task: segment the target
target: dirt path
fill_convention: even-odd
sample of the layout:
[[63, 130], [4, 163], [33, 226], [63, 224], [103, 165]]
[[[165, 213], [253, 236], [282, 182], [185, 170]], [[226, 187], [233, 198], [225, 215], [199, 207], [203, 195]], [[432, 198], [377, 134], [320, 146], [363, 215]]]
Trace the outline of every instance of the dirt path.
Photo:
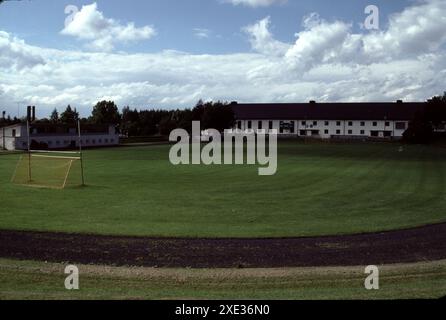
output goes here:
[[0, 257], [56, 262], [64, 262], [88, 264], [123, 265], [158, 267], [227, 268], [240, 267], [277, 267], [363, 265], [446, 259], [446, 223], [442, 223], [418, 228], [378, 233], [338, 236], [270, 239], [203, 239], [128, 237], [18, 231], [0, 230]]

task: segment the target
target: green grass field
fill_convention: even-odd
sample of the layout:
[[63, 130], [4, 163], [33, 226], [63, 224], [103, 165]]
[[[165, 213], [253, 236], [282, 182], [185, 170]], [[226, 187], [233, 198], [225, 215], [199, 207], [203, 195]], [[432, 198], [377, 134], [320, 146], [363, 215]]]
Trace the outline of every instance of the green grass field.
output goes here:
[[229, 237], [272, 237], [354, 233], [395, 229], [446, 221], [445, 206], [446, 148], [423, 146], [406, 146], [401, 153], [397, 144], [335, 144], [284, 142], [279, 144], [278, 171], [275, 176], [257, 176], [257, 166], [172, 166], [168, 159], [169, 146], [131, 147], [85, 151], [86, 188], [70, 187], [64, 190], [29, 188], [9, 183], [20, 155], [0, 155], [0, 228], [129, 235]]
[[0, 258], [0, 300], [7, 299], [184, 299], [389, 299], [438, 298], [444, 296], [446, 289], [446, 261], [428, 262], [380, 266], [380, 290], [365, 290], [364, 285], [365, 276], [363, 267], [285, 268], [279, 269], [163, 269], [92, 266], [79, 265], [79, 291], [69, 291], [64, 288], [64, 265], [39, 262], [6, 260]]

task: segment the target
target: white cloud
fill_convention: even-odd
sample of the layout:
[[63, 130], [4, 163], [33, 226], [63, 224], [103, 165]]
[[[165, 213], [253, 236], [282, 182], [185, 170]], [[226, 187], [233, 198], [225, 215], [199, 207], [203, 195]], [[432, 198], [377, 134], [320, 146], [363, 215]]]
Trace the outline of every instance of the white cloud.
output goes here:
[[25, 44], [25, 42], [15, 37], [10, 36], [7, 32], [0, 31], [0, 68], [12, 68], [17, 71], [21, 71], [23, 69], [32, 67], [41, 64], [45, 63], [44, 59], [31, 47]]
[[135, 27], [134, 23], [129, 23], [124, 25], [112, 19], [104, 17], [103, 13], [98, 11], [96, 2], [92, 4], [83, 6], [81, 10], [74, 15], [73, 21], [66, 26], [61, 32], [61, 34], [75, 37], [81, 40], [88, 41], [88, 47], [95, 50], [102, 51], [112, 51], [117, 44], [124, 44], [141, 40], [146, 40], [152, 38], [156, 33], [155, 29], [151, 26], [145, 26], [140, 28]]
[[318, 64], [326, 61], [330, 59], [330, 54], [340, 51], [349, 33], [350, 25], [340, 21], [336, 21], [332, 23], [328, 23], [322, 20], [321, 21], [317, 15], [313, 14], [304, 19], [303, 23], [305, 30], [296, 34], [297, 39], [294, 45], [286, 52], [285, 57], [290, 64], [294, 67], [298, 67], [301, 71], [305, 71]]
[[232, 3], [234, 5], [243, 5], [253, 7], [265, 7], [270, 6], [276, 4], [284, 4], [288, 2], [288, 0], [224, 0], [224, 2]]
[[210, 37], [212, 32], [211, 30], [204, 28], [194, 28], [193, 30], [194, 36], [200, 39], [206, 39]]
[[250, 37], [250, 41], [253, 48], [257, 51], [264, 54], [271, 55], [279, 55], [285, 53], [289, 49], [289, 45], [276, 40], [274, 38], [272, 34], [269, 30], [270, 22], [270, 16], [263, 19], [252, 25], [245, 27], [244, 30]]
[[266, 18], [254, 25], [248, 27], [252, 36], [251, 41], [253, 49], [261, 53], [271, 51], [280, 52], [280, 50], [268, 50], [268, 48], [285, 47], [290, 45], [284, 56], [291, 67], [300, 72], [305, 72], [322, 63], [341, 63], [368, 64], [411, 57], [415, 58], [423, 54], [436, 52], [442, 49], [446, 43], [446, 1], [440, 0], [429, 0], [419, 2], [415, 5], [393, 15], [389, 19], [388, 28], [384, 30], [356, 34], [352, 32], [352, 24], [338, 20], [330, 22], [320, 18], [318, 14], [314, 13], [304, 17], [302, 24], [304, 29], [296, 34], [297, 39], [293, 45], [277, 41], [269, 31], [270, 19]]
[[433, 52], [439, 49], [446, 41], [446, 11], [446, 1], [442, 0], [430, 0], [421, 2], [417, 5], [409, 7], [402, 12], [392, 15], [389, 20], [389, 26], [387, 30], [373, 33], [364, 37], [364, 50], [366, 54], [381, 57], [392, 56], [390, 57], [413, 56], [427, 52]]
[[[296, 34], [296, 39], [287, 43], [276, 40], [270, 30], [270, 19], [266, 18], [246, 28], [255, 52], [248, 53], [213, 55], [196, 55], [175, 51], [135, 54], [104, 52], [86, 52], [52, 49], [32, 46], [5, 32], [0, 32], [0, 106], [5, 107], [14, 117], [17, 100], [38, 106], [39, 116], [48, 116], [54, 107], [63, 108], [68, 104], [75, 106], [85, 115], [89, 114], [91, 106], [100, 99], [113, 99], [119, 106], [176, 108], [193, 106], [199, 98], [247, 102], [296, 102], [314, 99], [321, 101], [392, 101], [398, 99], [420, 101], [445, 91], [446, 62], [445, 35], [438, 31], [437, 24], [445, 28], [446, 9], [442, 1], [432, 0], [427, 2], [418, 3], [391, 17], [385, 30], [354, 34], [350, 22], [324, 20], [315, 14], [304, 17], [302, 30]], [[414, 12], [423, 13], [428, 20], [421, 18], [413, 20]], [[407, 21], [413, 21], [412, 30]]]

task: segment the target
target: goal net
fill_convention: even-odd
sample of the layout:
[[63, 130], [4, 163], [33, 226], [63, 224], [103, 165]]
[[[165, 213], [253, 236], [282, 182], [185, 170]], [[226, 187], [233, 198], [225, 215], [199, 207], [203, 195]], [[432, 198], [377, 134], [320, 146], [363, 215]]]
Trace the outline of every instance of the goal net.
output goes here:
[[81, 167], [81, 160], [80, 153], [76, 152], [38, 151], [31, 151], [27, 154], [21, 155], [12, 178], [13, 183], [21, 185], [47, 188], [62, 189], [68, 186], [78, 186], [82, 184]]

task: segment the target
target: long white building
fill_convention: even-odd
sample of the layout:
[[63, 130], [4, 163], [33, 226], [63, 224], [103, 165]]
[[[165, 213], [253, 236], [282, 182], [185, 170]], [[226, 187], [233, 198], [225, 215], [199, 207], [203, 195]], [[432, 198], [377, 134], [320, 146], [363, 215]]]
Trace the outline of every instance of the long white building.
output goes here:
[[[32, 148], [41, 149], [71, 149], [79, 147], [79, 139], [76, 126], [45, 124], [31, 124], [29, 138]], [[113, 146], [119, 144], [119, 135], [116, 131], [115, 125], [102, 125], [96, 126], [89, 125], [87, 126], [82, 126], [81, 133], [81, 143], [83, 147], [96, 147]], [[0, 149], [11, 150], [26, 150], [28, 146], [27, 124], [21, 123], [1, 128], [0, 129]]]
[[231, 105], [235, 114], [236, 122], [235, 128], [243, 130], [265, 130], [276, 129], [279, 135], [285, 136], [308, 137], [327, 139], [334, 138], [357, 139], [375, 138], [390, 139], [400, 139], [417, 111], [424, 109], [425, 103], [406, 103], [399, 101], [392, 103], [318, 103], [313, 100], [308, 103], [266, 104], [241, 104], [234, 102]]

